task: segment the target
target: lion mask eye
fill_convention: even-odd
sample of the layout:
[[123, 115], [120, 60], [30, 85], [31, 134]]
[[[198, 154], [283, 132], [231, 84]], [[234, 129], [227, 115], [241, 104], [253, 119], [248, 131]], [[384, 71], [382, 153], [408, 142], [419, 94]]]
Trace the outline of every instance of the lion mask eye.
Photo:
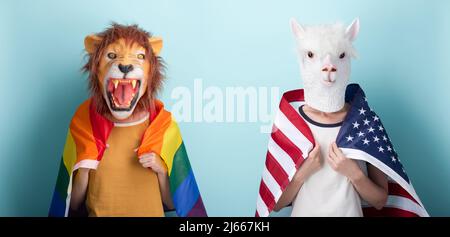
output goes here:
[[138, 59], [143, 60], [145, 59], [145, 55], [143, 54], [138, 54], [137, 57]]
[[113, 53], [108, 53], [107, 56], [109, 59], [116, 59], [117, 58], [117, 54]]

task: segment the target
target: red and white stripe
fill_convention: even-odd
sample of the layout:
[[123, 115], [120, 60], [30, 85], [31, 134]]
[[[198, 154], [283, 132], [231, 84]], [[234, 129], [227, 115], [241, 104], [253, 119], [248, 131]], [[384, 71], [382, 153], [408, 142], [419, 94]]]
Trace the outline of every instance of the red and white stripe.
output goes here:
[[[314, 140], [310, 129], [307, 124], [291, 104], [296, 102], [296, 105], [304, 103], [304, 97], [303, 90], [295, 90], [284, 93], [280, 103], [279, 110], [275, 118], [271, 135], [269, 139], [265, 165], [263, 172], [257, 202], [256, 217], [268, 217], [285, 189], [302, 163], [307, 157], [309, 152], [314, 146]], [[385, 207], [380, 211], [368, 206], [363, 208], [365, 216], [428, 216], [428, 215], [411, 185], [406, 183], [401, 183], [402, 179], [393, 174], [383, 163], [372, 157], [364, 160], [371, 163], [384, 172], [396, 182], [389, 183], [389, 194], [388, 201]], [[357, 153], [357, 151], [346, 152], [350, 153]], [[357, 158], [350, 155], [349, 158]]]
[[[275, 204], [279, 199], [281, 195], [304, 160], [314, 145], [313, 137], [306, 123], [301, 119], [295, 119], [296, 111], [289, 103], [290, 96], [296, 96], [296, 94], [285, 93], [280, 104], [280, 109], [275, 118], [271, 135], [269, 140], [265, 166], [262, 176], [259, 193], [257, 201], [257, 207], [256, 216], [268, 216], [273, 209]], [[301, 95], [300, 101], [303, 101], [303, 95]]]
[[380, 210], [376, 210], [375, 208], [365, 205], [363, 206], [364, 216], [385, 216], [408, 217], [428, 217], [429, 215], [418, 197], [412, 184], [407, 182], [393, 170], [382, 162], [369, 154], [361, 150], [345, 148], [340, 148], [346, 157], [365, 161], [373, 165], [383, 172], [389, 177], [388, 199], [384, 208]]

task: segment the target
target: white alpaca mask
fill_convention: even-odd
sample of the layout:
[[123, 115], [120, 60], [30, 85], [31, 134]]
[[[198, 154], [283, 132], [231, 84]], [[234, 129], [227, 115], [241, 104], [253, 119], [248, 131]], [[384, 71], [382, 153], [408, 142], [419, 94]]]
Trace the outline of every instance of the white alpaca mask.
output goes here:
[[352, 45], [359, 32], [359, 20], [356, 19], [346, 28], [341, 24], [302, 27], [295, 19], [291, 19], [291, 25], [297, 44], [300, 68], [304, 86], [305, 100], [306, 104], [317, 110], [329, 113], [338, 111], [342, 109], [345, 103], [345, 91], [349, 80], [351, 69], [351, 58], [356, 56], [356, 52]]

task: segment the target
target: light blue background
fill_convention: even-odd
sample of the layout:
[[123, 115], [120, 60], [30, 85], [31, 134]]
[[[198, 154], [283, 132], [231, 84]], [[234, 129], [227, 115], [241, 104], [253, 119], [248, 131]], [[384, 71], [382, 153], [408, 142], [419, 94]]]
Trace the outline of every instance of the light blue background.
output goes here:
[[[179, 85], [192, 88], [193, 78], [203, 78], [204, 86], [278, 86], [283, 90], [301, 87], [293, 40], [288, 23], [292, 15], [303, 23], [330, 23], [340, 20], [347, 24], [358, 15], [361, 20], [361, 33], [355, 44], [361, 57], [353, 63], [352, 81], [360, 83], [368, 95], [371, 104], [382, 118], [422, 201], [433, 216], [450, 216], [450, 121], [450, 90], [449, 74], [450, 32], [449, 1], [402, 0], [342, 1], [263, 1], [259, 0], [237, 1], [174, 1], [48, 1], [0, 0], [0, 7], [0, 209], [0, 216], [46, 216], [69, 122], [77, 106], [87, 98], [86, 77], [79, 70], [84, 63], [83, 40], [85, 35], [103, 30], [112, 20], [121, 23], [136, 23], [166, 40], [162, 54], [168, 65], [168, 76], [162, 98], [169, 108], [175, 102], [170, 100], [171, 89]], [[253, 216], [255, 209], [255, 202], [264, 161], [268, 136], [259, 132], [259, 123], [180, 123], [181, 127], [195, 173], [208, 211], [211, 216]]]

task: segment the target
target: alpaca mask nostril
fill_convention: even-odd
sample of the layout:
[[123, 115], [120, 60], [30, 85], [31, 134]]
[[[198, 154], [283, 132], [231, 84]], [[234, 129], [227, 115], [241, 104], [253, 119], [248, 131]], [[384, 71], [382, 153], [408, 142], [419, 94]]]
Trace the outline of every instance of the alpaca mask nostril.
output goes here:
[[334, 67], [329, 68], [331, 67], [326, 67], [321, 70], [324, 72], [337, 72], [337, 69]]

